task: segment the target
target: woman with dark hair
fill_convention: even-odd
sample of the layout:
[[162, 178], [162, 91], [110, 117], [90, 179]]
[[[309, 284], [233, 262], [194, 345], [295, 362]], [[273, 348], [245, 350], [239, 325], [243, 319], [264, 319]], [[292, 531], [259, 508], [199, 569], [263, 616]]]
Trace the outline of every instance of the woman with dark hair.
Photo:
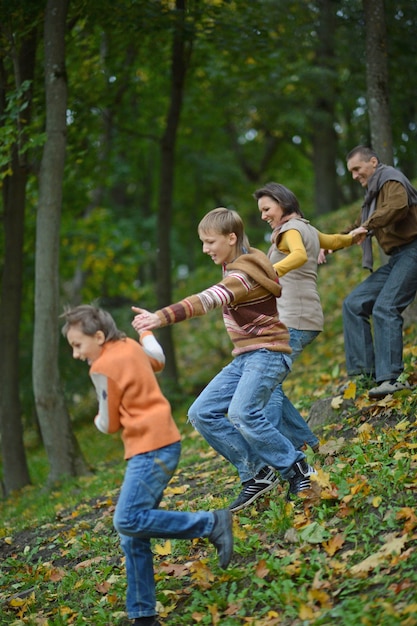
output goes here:
[[[277, 301], [280, 318], [289, 329], [292, 361], [316, 338], [323, 329], [324, 320], [322, 308], [317, 286], [317, 268], [320, 249], [335, 250], [350, 246], [359, 240], [360, 236], [355, 230], [348, 234], [325, 234], [320, 232], [305, 219], [299, 205], [298, 199], [292, 191], [280, 183], [270, 182], [254, 192], [254, 197], [257, 201], [262, 220], [268, 223], [272, 229], [271, 246], [268, 255], [278, 275], [282, 290], [281, 295]], [[271, 413], [270, 418], [285, 436], [292, 441], [296, 448], [302, 448], [306, 443], [316, 451], [319, 447], [319, 441], [300, 414], [288, 401], [279, 384], [270, 403]], [[281, 419], [278, 425], [277, 416]]]

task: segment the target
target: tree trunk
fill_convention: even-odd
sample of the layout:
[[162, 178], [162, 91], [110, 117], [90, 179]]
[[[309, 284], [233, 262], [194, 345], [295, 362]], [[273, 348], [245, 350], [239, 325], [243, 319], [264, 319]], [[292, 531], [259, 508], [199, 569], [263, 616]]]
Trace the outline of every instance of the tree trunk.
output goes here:
[[[171, 251], [170, 240], [171, 236], [176, 140], [182, 105], [185, 80], [188, 63], [185, 24], [186, 0], [176, 0], [176, 18], [172, 49], [171, 68], [171, 91], [170, 104], [166, 122], [165, 132], [161, 140], [161, 167], [158, 214], [157, 299], [159, 307], [166, 306], [172, 302], [171, 257]], [[173, 384], [177, 384], [178, 376], [171, 327], [160, 330], [160, 337], [166, 356], [166, 366], [164, 372], [164, 378], [169, 380]]]
[[[366, 73], [368, 110], [372, 147], [376, 152], [383, 163], [393, 164], [393, 149], [391, 119], [389, 105], [388, 82], [388, 65], [387, 61], [388, 53], [388, 48], [385, 18], [384, 0], [363, 0], [363, 4], [365, 16], [366, 38]], [[379, 254], [382, 263], [387, 263], [388, 257], [379, 246]]]
[[316, 51], [316, 64], [322, 85], [319, 96], [316, 101], [313, 117], [313, 134], [312, 138], [314, 175], [315, 185], [314, 193], [316, 213], [321, 214], [337, 209], [339, 204], [339, 195], [336, 171], [337, 139], [334, 127], [335, 113], [335, 72], [334, 65], [335, 51], [334, 46], [336, 22], [336, 3], [332, 0], [322, 0], [318, 2], [319, 12], [318, 31], [319, 39]]
[[3, 488], [5, 495], [30, 483], [23, 440], [23, 430], [19, 392], [19, 333], [21, 310], [22, 288], [25, 193], [27, 177], [26, 168], [18, 163], [17, 149], [15, 145], [11, 165], [13, 173], [5, 179], [3, 187], [4, 213], [5, 254], [1, 290], [0, 315], [2, 322], [0, 326], [0, 343], [2, 351], [0, 362], [0, 409], [1, 443], [3, 463]]
[[46, 139], [41, 164], [39, 198], [37, 221], [35, 268], [35, 314], [33, 360], [33, 382], [36, 406], [44, 444], [50, 465], [49, 482], [55, 482], [65, 475], [76, 475], [86, 472], [86, 467], [72, 430], [61, 387], [58, 366], [59, 330], [58, 326], [59, 280], [59, 244], [62, 190], [66, 144], [66, 124], [67, 86], [65, 64], [65, 24], [67, 9], [67, 0], [47, 0], [44, 29], [45, 53], [46, 133]]
[[[28, 173], [27, 156], [21, 149], [27, 141], [19, 120], [20, 142], [13, 145], [9, 165], [11, 173], [5, 176], [2, 189], [4, 210], [3, 219], [5, 248], [0, 297], [0, 342], [2, 353], [0, 361], [0, 425], [3, 466], [3, 491], [6, 496], [13, 490], [17, 490], [29, 484], [30, 480], [23, 439], [23, 430], [19, 392], [19, 335], [22, 301], [24, 228], [26, 187]], [[25, 80], [32, 81], [34, 77], [36, 44], [36, 29], [34, 28], [22, 42], [19, 52], [12, 50], [15, 87], [20, 88]], [[28, 103], [24, 113], [26, 125], [30, 123], [32, 91], [27, 93]], [[2, 67], [3, 94], [7, 89], [6, 69]], [[5, 102], [2, 101], [0, 110], [4, 113]]]
[[363, 0], [366, 32], [366, 71], [367, 89], [368, 111], [372, 146], [382, 161], [387, 164], [393, 164], [393, 153], [391, 119], [389, 105], [388, 76], [388, 49], [385, 17], [384, 0]]

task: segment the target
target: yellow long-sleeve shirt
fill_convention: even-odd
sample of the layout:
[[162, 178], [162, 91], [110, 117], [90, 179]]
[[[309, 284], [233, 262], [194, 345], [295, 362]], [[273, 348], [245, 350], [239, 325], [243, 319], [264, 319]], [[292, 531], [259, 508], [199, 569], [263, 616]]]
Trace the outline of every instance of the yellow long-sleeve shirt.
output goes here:
[[[282, 253], [286, 255], [281, 261], [274, 263], [274, 267], [279, 277], [283, 276], [290, 271], [299, 268], [307, 262], [307, 254], [302, 237], [299, 231], [295, 229], [291, 229], [284, 232], [279, 241], [278, 248]], [[328, 234], [322, 233], [316, 229], [319, 239], [320, 247], [326, 250], [337, 250], [352, 245], [352, 236], [348, 234]]]

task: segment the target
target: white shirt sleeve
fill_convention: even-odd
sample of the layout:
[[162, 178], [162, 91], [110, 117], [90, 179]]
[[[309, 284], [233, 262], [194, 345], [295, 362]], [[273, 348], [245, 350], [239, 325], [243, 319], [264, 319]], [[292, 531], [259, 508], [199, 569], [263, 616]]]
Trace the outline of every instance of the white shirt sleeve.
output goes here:
[[95, 425], [100, 432], [107, 434], [109, 433], [109, 412], [108, 401], [107, 378], [104, 374], [94, 373], [90, 375], [96, 391], [99, 406], [98, 409], [98, 413], [94, 419]]
[[163, 365], [165, 365], [165, 355], [161, 346], [151, 331], [146, 331], [140, 334], [140, 342], [146, 354], [151, 358], [153, 358], [159, 362]]

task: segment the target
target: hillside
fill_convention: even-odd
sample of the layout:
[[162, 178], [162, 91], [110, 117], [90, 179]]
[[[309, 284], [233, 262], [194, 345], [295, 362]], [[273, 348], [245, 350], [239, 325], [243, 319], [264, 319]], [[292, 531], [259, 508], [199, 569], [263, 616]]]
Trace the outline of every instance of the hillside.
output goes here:
[[[167, 626], [217, 625], [290, 626], [417, 626], [417, 511], [417, 445], [416, 396], [414, 390], [406, 390], [377, 402], [369, 402], [364, 389], [351, 387], [344, 395], [340, 390], [345, 378], [341, 312], [342, 297], [364, 277], [358, 247], [332, 254], [320, 271], [319, 283], [326, 317], [326, 330], [304, 353], [285, 384], [286, 391], [307, 418], [319, 401], [331, 406], [333, 421], [320, 430], [321, 453], [307, 456], [319, 472], [309, 495], [287, 504], [284, 484], [247, 509], [234, 515], [235, 553], [231, 566], [224, 572], [218, 568], [213, 548], [207, 541], [154, 541], [155, 565], [161, 623]], [[0, 590], [0, 624], [58, 626], [69, 624], [96, 626], [127, 624], [124, 609], [125, 580], [122, 557], [112, 523], [112, 514], [124, 468], [119, 438], [102, 436], [89, 423], [80, 425], [77, 434], [85, 454], [96, 470], [91, 476], [66, 482], [48, 491], [39, 483], [1, 503], [0, 555], [3, 563]], [[227, 506], [240, 488], [234, 472], [185, 422], [189, 397], [175, 416], [183, 434], [183, 454], [179, 469], [165, 495], [162, 506], [182, 510], [212, 509]], [[405, 332], [405, 372], [413, 385], [417, 383], [415, 371], [417, 328], [411, 323]], [[317, 225], [328, 232], [337, 231], [348, 215], [346, 210]], [[42, 452], [31, 449], [31, 466], [44, 472]], [[186, 367], [197, 367], [193, 360]]]

